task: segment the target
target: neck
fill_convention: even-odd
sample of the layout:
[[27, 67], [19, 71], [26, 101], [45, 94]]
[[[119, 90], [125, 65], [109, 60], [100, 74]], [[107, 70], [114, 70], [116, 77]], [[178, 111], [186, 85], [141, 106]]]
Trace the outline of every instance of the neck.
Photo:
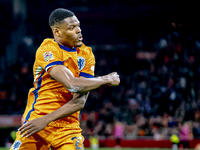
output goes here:
[[71, 47], [62, 43], [59, 39], [59, 38], [54, 37], [54, 39], [58, 44], [71, 49], [75, 49], [75, 47]]

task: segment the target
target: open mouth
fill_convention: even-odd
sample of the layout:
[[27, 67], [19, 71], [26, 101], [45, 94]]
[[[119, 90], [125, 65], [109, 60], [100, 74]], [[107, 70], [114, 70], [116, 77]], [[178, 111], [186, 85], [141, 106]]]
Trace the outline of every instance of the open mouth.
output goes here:
[[81, 34], [78, 38], [79, 41], [82, 41], [83, 39], [82, 35]]
[[80, 42], [81, 41], [83, 40], [82, 36], [78, 38]]

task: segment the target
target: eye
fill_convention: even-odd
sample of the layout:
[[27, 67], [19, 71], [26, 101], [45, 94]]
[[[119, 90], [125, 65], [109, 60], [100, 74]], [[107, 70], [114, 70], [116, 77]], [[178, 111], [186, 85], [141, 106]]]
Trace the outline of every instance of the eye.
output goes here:
[[76, 26], [73, 26], [69, 29], [73, 30], [75, 27]]

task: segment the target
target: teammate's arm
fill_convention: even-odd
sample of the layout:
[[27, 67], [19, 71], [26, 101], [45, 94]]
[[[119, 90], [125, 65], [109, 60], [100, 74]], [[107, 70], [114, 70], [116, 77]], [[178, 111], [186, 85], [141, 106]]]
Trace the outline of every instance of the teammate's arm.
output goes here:
[[77, 111], [81, 110], [84, 106], [87, 99], [89, 93], [85, 93], [79, 94], [75, 93], [70, 101], [55, 111], [52, 112], [39, 118], [35, 119], [32, 120], [27, 122], [21, 126], [18, 130], [19, 132], [20, 130], [20, 134], [24, 134], [21, 136], [25, 137], [24, 136], [28, 137], [40, 131], [46, 127], [50, 122], [67, 117], [76, 112]]
[[63, 65], [58, 65], [54, 67], [53, 67], [49, 73], [53, 78], [59, 82], [67, 89], [71, 92], [74, 93], [78, 93], [87, 92], [97, 88], [105, 84], [109, 84], [113, 86], [117, 86], [118, 85], [120, 81], [119, 76], [116, 72], [108, 74], [108, 75], [98, 77], [94, 78], [76, 78], [68, 68]]

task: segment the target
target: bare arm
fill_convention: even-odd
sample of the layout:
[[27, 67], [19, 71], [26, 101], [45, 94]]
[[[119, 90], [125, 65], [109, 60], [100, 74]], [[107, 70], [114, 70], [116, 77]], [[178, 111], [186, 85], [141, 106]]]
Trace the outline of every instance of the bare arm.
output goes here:
[[113, 86], [114, 86], [118, 85], [120, 81], [119, 76], [116, 72], [107, 75], [95, 78], [78, 78], [74, 77], [74, 76], [70, 70], [63, 65], [58, 65], [54, 67], [53, 67], [50, 72], [49, 74], [56, 80], [59, 82], [67, 89], [71, 92], [74, 93], [78, 93], [87, 92], [95, 89], [105, 84], [109, 84]]
[[120, 81], [119, 79], [119, 75], [117, 73], [113, 73], [103, 76], [95, 78], [75, 78], [72, 73], [69, 69], [62, 65], [57, 65], [59, 66], [55, 66], [50, 72], [50, 75], [56, 80], [62, 84], [65, 88], [74, 93], [82, 93], [80, 94], [74, 94], [73, 99], [71, 100], [67, 103], [57, 110], [40, 118], [35, 119], [28, 122], [24, 124], [19, 128], [20, 134], [24, 134], [21, 136], [25, 136], [28, 137], [32, 135], [37, 132], [41, 131], [43, 129], [51, 122], [59, 119], [64, 118], [83, 108], [87, 99], [88, 94], [87, 92], [91, 90], [95, 89], [102, 85], [107, 84], [114, 86], [118, 85]]
[[74, 113], [75, 112], [81, 110], [84, 106], [87, 99], [89, 93], [80, 94], [76, 94], [76, 92], [73, 96], [73, 99], [72, 99], [67, 103], [55, 111], [52, 112], [40, 118], [35, 119], [28, 122], [22, 125], [18, 130], [19, 132], [20, 130], [20, 134], [24, 134], [21, 136], [24, 136], [28, 137], [40, 131], [46, 127], [50, 122], [67, 117]]
[[73, 99], [71, 100], [67, 103], [55, 111], [49, 114], [45, 115], [46, 121], [48, 124], [53, 121], [67, 117], [76, 112], [82, 109], [83, 109], [87, 99], [88, 93], [83, 93], [85, 94], [74, 94]]

